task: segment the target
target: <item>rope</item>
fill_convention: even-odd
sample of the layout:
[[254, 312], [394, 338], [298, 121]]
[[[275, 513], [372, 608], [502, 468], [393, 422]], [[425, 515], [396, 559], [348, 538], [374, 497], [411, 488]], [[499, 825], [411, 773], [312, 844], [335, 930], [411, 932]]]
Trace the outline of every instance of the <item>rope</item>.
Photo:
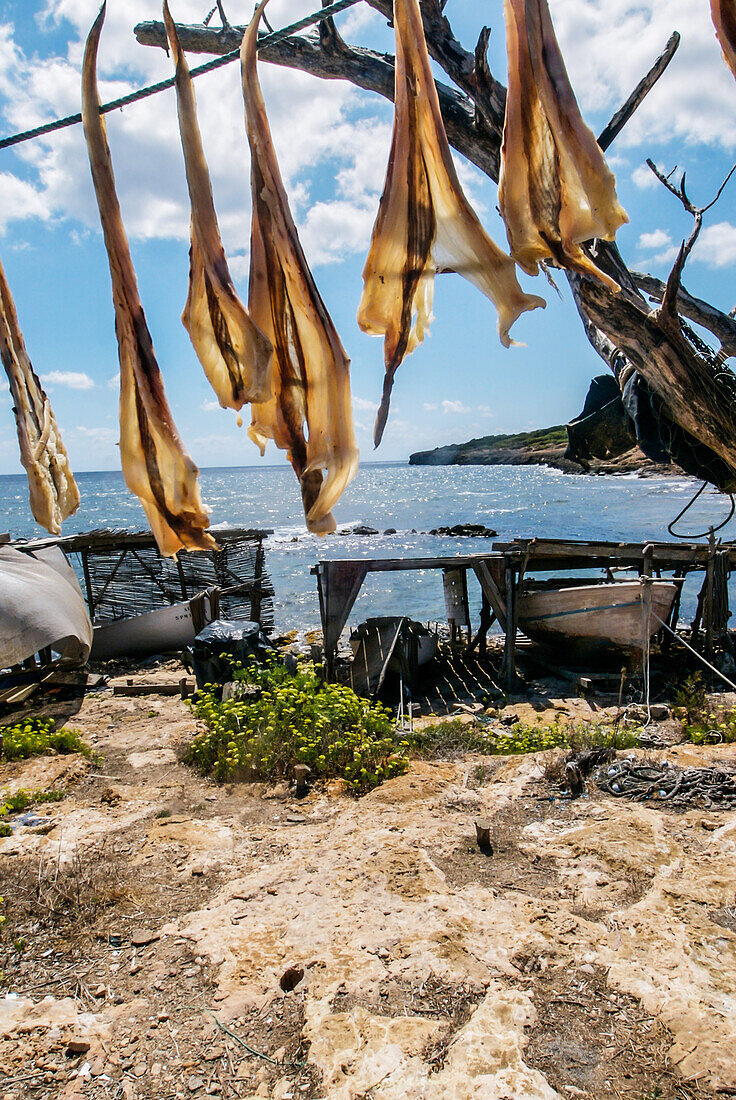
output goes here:
[[[673, 530], [675, 525], [689, 510], [693, 506], [708, 484], [705, 480], [698, 490], [677, 516], [668, 524], [667, 530], [673, 537], [688, 540], [707, 537], [711, 532], [710, 528], [703, 532], [696, 534], [689, 534], [681, 535]], [[736, 509], [736, 501], [733, 494], [729, 493], [730, 500], [731, 504], [728, 516], [717, 526], [711, 529], [714, 534], [719, 531], [727, 525], [733, 516]]]
[[732, 690], [736, 692], [736, 685], [730, 680], [718, 669], [708, 661], [682, 637], [675, 632], [667, 623], [658, 616], [652, 608], [651, 613], [672, 636], [682, 644], [708, 668], [727, 684]]
[[[263, 36], [259, 39], [258, 46], [259, 50], [282, 41], [298, 32], [356, 4], [360, 0], [336, 0], [318, 12], [311, 14], [280, 30]], [[0, 149], [7, 148], [62, 129], [81, 123], [82, 119], [80, 112], [0, 140]], [[123, 96], [100, 106], [100, 114], [105, 114], [150, 97], [175, 85], [175, 78], [171, 77]], [[239, 48], [191, 70], [192, 78], [214, 71], [235, 61], [240, 55]]]
[[672, 805], [684, 807], [695, 802], [703, 802], [707, 808], [714, 803], [724, 803], [730, 808], [736, 804], [736, 773], [715, 767], [693, 768], [682, 769], [665, 761], [658, 763], [643, 761], [631, 757], [614, 762], [606, 768], [601, 768], [596, 772], [595, 781], [600, 789], [615, 797], [622, 797], [639, 802], [651, 800], [658, 802], [668, 802]]

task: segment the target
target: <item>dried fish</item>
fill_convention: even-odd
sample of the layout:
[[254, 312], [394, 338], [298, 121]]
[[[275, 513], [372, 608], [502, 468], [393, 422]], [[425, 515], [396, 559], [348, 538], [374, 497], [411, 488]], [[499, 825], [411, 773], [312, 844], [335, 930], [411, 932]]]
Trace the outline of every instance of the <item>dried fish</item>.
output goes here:
[[724, 58], [735, 78], [736, 76], [736, 0], [711, 0], [711, 13], [717, 36]]
[[80, 502], [79, 493], [50, 403], [33, 368], [25, 346], [14, 303], [3, 268], [0, 263], [0, 354], [8, 379], [13, 400], [21, 460], [28, 476], [31, 510], [36, 521], [54, 535], [61, 534], [61, 523], [76, 511]]
[[553, 259], [559, 266], [594, 276], [615, 292], [619, 285], [600, 270], [579, 245], [595, 238], [614, 240], [616, 230], [629, 219], [617, 199], [614, 178], [593, 135], [582, 120], [554, 32], [546, 0], [505, 0], [509, 77], [499, 190], [499, 203], [513, 257], [527, 273], [537, 274], [539, 261]]
[[247, 133], [251, 151], [252, 218], [249, 305], [251, 317], [274, 345], [273, 393], [269, 400], [252, 405], [253, 420], [248, 433], [264, 453], [268, 438], [286, 452], [300, 482], [308, 530], [321, 534], [335, 530], [332, 508], [357, 471], [358, 453], [354, 438], [349, 378], [349, 361], [309, 269], [298, 238], [278, 166], [257, 73], [257, 33], [266, 0], [262, 1], [248, 27], [242, 42], [241, 57]]
[[364, 288], [358, 314], [358, 325], [370, 335], [383, 335], [386, 376], [374, 434], [376, 446], [380, 443], [386, 423], [395, 373], [405, 357], [421, 343], [430, 324], [434, 278], [437, 271], [448, 270], [463, 274], [491, 299], [499, 313], [498, 330], [502, 344], [510, 346], [509, 328], [522, 312], [546, 305], [543, 299], [525, 294], [517, 280], [514, 263], [487, 235], [461, 189], [442, 121], [438, 95], [431, 72], [418, 0], [394, 0], [394, 25], [396, 34], [395, 117], [387, 176], [363, 274]]
[[130, 251], [121, 216], [104, 122], [100, 113], [96, 71], [97, 54], [106, 7], [104, 3], [88, 37], [84, 57], [82, 87], [82, 114], [90, 164], [110, 266], [121, 376], [120, 410], [122, 471], [128, 488], [140, 499], [162, 555], [173, 556], [181, 549], [214, 549], [217, 545], [205, 529], [210, 522], [200, 499], [197, 468], [184, 449], [171, 414], [140, 299]]
[[191, 235], [189, 292], [182, 320], [206, 374], [222, 407], [240, 410], [246, 402], [266, 400], [269, 396], [272, 347], [268, 339], [253, 322], [234, 287], [221, 241], [209, 174], [198, 124], [195, 94], [188, 64], [180, 45], [175, 24], [166, 1], [163, 7], [166, 29], [176, 70], [176, 86], [179, 123], [191, 204]]

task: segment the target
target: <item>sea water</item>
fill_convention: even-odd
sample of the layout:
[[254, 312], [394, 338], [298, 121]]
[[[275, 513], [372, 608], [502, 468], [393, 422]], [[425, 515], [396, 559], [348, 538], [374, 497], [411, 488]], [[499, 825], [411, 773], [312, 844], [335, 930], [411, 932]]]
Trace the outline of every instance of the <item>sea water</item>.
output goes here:
[[[211, 510], [212, 527], [247, 527], [273, 530], [266, 543], [267, 567], [275, 588], [276, 623], [279, 630], [319, 627], [319, 610], [315, 579], [310, 570], [318, 561], [335, 558], [451, 556], [490, 550], [490, 539], [429, 536], [431, 528], [467, 523], [482, 524], [497, 531], [499, 540], [534, 537], [618, 541], [669, 540], [667, 526], [693, 496], [698, 484], [686, 477], [657, 477], [568, 475], [545, 467], [521, 466], [413, 467], [403, 463], [364, 463], [336, 510], [338, 533], [321, 539], [305, 532], [296, 478], [288, 465], [205, 469], [201, 473], [202, 496]], [[440, 571], [369, 574], [350, 620], [353, 624], [370, 615], [405, 614], [424, 621], [444, 618], [444, 606]], [[145, 530], [145, 518], [137, 500], [128, 492], [119, 473], [80, 473], [77, 478], [82, 499], [78, 513], [64, 524], [65, 535], [106, 527], [130, 530]], [[31, 538], [45, 534], [31, 519], [25, 474], [0, 476], [0, 529], [8, 530], [13, 538]], [[699, 534], [728, 515], [729, 498], [707, 489], [677, 527], [682, 534]], [[692, 617], [701, 576], [695, 575], [686, 584], [681, 613], [685, 620]], [[471, 579], [470, 603], [477, 620], [481, 594]], [[351, 535], [350, 529], [359, 524], [376, 528], [380, 535]], [[735, 519], [719, 535], [727, 540], [736, 537]], [[382, 534], [391, 527], [396, 534]]]

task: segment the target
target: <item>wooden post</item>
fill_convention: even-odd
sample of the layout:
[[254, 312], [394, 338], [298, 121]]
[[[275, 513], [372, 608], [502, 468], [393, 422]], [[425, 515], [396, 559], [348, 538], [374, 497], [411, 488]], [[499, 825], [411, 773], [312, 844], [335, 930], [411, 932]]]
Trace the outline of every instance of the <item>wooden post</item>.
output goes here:
[[93, 593], [92, 583], [88, 559], [88, 553], [86, 549], [81, 549], [81, 558], [86, 591], [87, 595], [87, 602], [89, 610], [90, 618], [94, 618], [95, 605]]
[[515, 660], [516, 652], [517, 610], [516, 571], [513, 558], [509, 555], [504, 555], [506, 624], [504, 655], [501, 673], [505, 691], [511, 691], [515, 686], [517, 677]]
[[475, 821], [476, 837], [478, 847], [484, 855], [493, 855], [493, 849], [490, 835], [491, 831], [490, 821], [483, 819], [479, 819]]
[[261, 585], [265, 556], [261, 539], [259, 539], [256, 552], [256, 557], [254, 569], [254, 584], [251, 596], [251, 616], [252, 620], [260, 624], [261, 618]]
[[709, 527], [708, 556], [706, 567], [705, 598], [704, 597], [703, 619], [705, 630], [705, 655], [707, 660], [712, 661], [713, 650], [714, 589], [715, 561], [716, 551], [713, 527]]

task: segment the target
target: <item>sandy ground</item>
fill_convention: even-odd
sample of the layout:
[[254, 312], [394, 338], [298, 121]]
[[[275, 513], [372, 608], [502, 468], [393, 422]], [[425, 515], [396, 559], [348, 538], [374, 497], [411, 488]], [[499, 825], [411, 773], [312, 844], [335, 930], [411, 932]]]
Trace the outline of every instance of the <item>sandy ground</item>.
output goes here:
[[[690, 810], [680, 814], [591, 794], [574, 802], [561, 801], [543, 778], [545, 757], [465, 759], [444, 763], [414, 763], [409, 773], [356, 802], [333, 787], [297, 801], [286, 790], [254, 785], [216, 787], [177, 761], [196, 724], [179, 699], [113, 697], [110, 689], [89, 696], [69, 720], [101, 754], [94, 764], [78, 757], [42, 758], [0, 768], [0, 788], [66, 787], [65, 801], [40, 808], [0, 846], [0, 886], [9, 916], [0, 936], [5, 981], [0, 1006], [0, 1097], [135, 1098], [229, 1097], [502, 1100], [693, 1098], [736, 1095], [736, 812]], [[681, 746], [665, 753], [674, 763], [697, 764], [719, 760], [736, 765], [736, 749]], [[495, 853], [483, 856], [474, 842], [474, 820], [490, 818]]]

